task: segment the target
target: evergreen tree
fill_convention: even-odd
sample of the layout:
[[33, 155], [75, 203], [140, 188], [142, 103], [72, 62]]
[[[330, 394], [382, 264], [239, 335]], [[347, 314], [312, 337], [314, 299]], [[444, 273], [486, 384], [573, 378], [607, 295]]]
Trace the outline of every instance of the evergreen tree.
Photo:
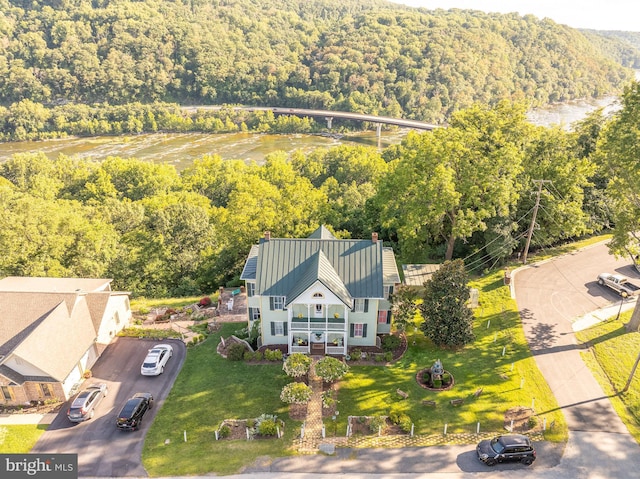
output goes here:
[[421, 326], [424, 334], [438, 346], [453, 347], [460, 347], [472, 341], [475, 337], [472, 330], [473, 322], [473, 314], [467, 305], [470, 294], [468, 279], [463, 260], [459, 260], [447, 261], [424, 284], [425, 289], [423, 297], [423, 302], [420, 308], [424, 321]]

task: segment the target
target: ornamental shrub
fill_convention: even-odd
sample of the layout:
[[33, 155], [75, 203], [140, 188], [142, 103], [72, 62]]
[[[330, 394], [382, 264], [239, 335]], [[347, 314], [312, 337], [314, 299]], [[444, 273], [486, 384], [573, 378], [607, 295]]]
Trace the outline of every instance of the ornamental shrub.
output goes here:
[[385, 351], [393, 351], [397, 349], [400, 345], [401, 340], [398, 336], [392, 335], [387, 335], [383, 337], [382, 342], [382, 349]]
[[230, 434], [230, 428], [226, 425], [224, 425], [219, 429], [218, 434], [219, 438], [225, 438], [229, 436]]
[[276, 423], [275, 419], [265, 419], [259, 422], [258, 429], [258, 433], [262, 436], [275, 436], [278, 432], [278, 427]]
[[325, 356], [316, 363], [315, 370], [316, 374], [326, 382], [332, 382], [341, 379], [349, 371], [349, 367], [341, 361], [335, 358], [329, 356]]
[[271, 350], [267, 348], [264, 352], [264, 358], [269, 361], [281, 361], [282, 359], [282, 353], [283, 352], [278, 349], [274, 350]]
[[281, 393], [280, 398], [283, 402], [290, 404], [305, 404], [309, 402], [311, 398], [312, 394], [312, 389], [304, 383], [298, 382], [293, 382], [295, 383], [290, 383], [284, 386]]
[[237, 343], [233, 343], [228, 347], [227, 354], [227, 358], [232, 361], [240, 361], [244, 358], [245, 346], [241, 344]]
[[211, 301], [210, 297], [204, 297], [198, 302], [199, 306], [204, 307], [206, 307], [212, 304], [212, 299]]
[[392, 423], [397, 425], [405, 432], [410, 432], [412, 423], [411, 418], [405, 413], [401, 411], [392, 409], [389, 414], [389, 418]]
[[373, 433], [378, 433], [379, 430], [384, 431], [386, 428], [386, 418], [383, 416], [375, 416], [373, 417], [372, 417], [369, 423], [369, 430]]
[[327, 409], [332, 407], [333, 406], [338, 402], [335, 398], [334, 391], [332, 390], [328, 390], [322, 393], [322, 406]]
[[359, 349], [354, 349], [351, 353], [350, 355], [353, 361], [354, 360], [360, 360], [362, 357], [362, 351]]
[[293, 353], [287, 357], [283, 364], [283, 369], [288, 376], [295, 378], [305, 376], [308, 372], [310, 368], [312, 361], [310, 357], [302, 353]]

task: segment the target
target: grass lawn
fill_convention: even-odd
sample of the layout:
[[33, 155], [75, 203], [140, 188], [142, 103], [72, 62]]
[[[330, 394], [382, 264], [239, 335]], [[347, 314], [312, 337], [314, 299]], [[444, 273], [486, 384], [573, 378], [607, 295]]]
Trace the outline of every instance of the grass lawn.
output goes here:
[[[514, 406], [534, 407], [540, 422], [546, 417], [548, 425], [555, 424], [544, 436], [550, 440], [561, 441], [567, 438], [566, 424], [554, 398], [528, 349], [515, 305], [502, 281], [502, 270], [473, 283], [480, 291], [480, 304], [475, 325], [476, 341], [460, 351], [435, 349], [419, 330], [408, 332], [409, 349], [403, 358], [388, 366], [354, 366], [341, 383], [338, 396], [340, 413], [335, 426], [338, 435], [345, 434], [348, 415], [387, 415], [392, 406], [406, 412], [415, 423], [415, 434], [441, 434], [446, 422], [450, 434], [461, 432], [474, 433], [479, 421], [482, 432], [503, 430], [504, 412]], [[146, 438], [143, 453], [143, 464], [151, 476], [164, 476], [236, 473], [262, 456], [276, 457], [297, 453], [292, 445], [300, 433], [300, 422], [289, 419], [287, 406], [278, 399], [282, 387], [291, 381], [282, 370], [282, 364], [253, 365], [225, 360], [214, 352], [221, 336], [227, 337], [239, 328], [239, 324], [224, 324], [222, 329], [197, 346], [189, 349], [185, 364]], [[283, 440], [216, 441], [214, 432], [223, 420], [253, 418], [265, 413], [275, 414], [287, 423]], [[453, 374], [456, 383], [450, 391], [432, 392], [421, 388], [415, 380], [417, 371], [432, 366], [436, 359], [441, 359], [445, 369]], [[436, 400], [439, 406], [432, 408], [421, 405], [422, 398]], [[449, 399], [465, 398], [465, 403], [458, 407], [450, 406]], [[409, 393], [408, 399], [402, 399], [394, 392], [399, 388]], [[333, 420], [327, 419], [326, 425], [329, 435], [334, 431]], [[472, 393], [483, 387], [483, 393], [476, 399]], [[187, 431], [187, 443], [183, 438], [183, 430]]]
[[[446, 350], [435, 348], [420, 331], [411, 330], [407, 333], [409, 349], [399, 361], [388, 366], [353, 367], [340, 386], [337, 431], [340, 436], [346, 431], [347, 415], [388, 415], [390, 410], [399, 410], [409, 415], [414, 423], [416, 434], [442, 434], [445, 423], [448, 433], [474, 433], [479, 421], [481, 431], [504, 431], [504, 414], [509, 408], [517, 406], [529, 407], [533, 406], [539, 422], [546, 418], [548, 426], [555, 421], [555, 427], [545, 433], [546, 439], [558, 441], [567, 440], [566, 424], [555, 399], [529, 351], [521, 326], [515, 303], [510, 297], [508, 288], [502, 285], [502, 272], [496, 272], [470, 285], [480, 290], [480, 307], [476, 310], [475, 333], [477, 341], [460, 350]], [[450, 390], [436, 392], [422, 389], [416, 380], [416, 374], [424, 368], [431, 367], [438, 358], [446, 369], [455, 377], [455, 385]], [[451, 399], [465, 399], [464, 405], [455, 407], [450, 404]], [[436, 408], [424, 406], [421, 400], [436, 400]], [[400, 398], [396, 392], [397, 387], [410, 395], [407, 399]], [[327, 431], [334, 431], [330, 420], [326, 422]], [[478, 398], [474, 397], [474, 392], [480, 388], [484, 389]]]
[[[260, 456], [283, 456], [294, 452], [289, 449], [294, 437], [299, 434], [301, 422], [289, 420], [287, 405], [280, 401], [279, 396], [284, 385], [291, 381], [283, 372], [281, 360], [273, 364], [255, 365], [229, 361], [219, 356], [215, 350], [221, 336], [227, 337], [240, 328], [239, 324], [223, 324], [220, 331], [212, 335], [205, 341], [189, 349], [185, 364], [146, 438], [143, 453], [143, 464], [151, 476], [175, 476], [204, 474], [214, 472], [218, 474], [230, 474], [239, 471], [242, 466], [250, 463]], [[286, 422], [284, 438], [247, 441], [215, 441], [215, 431], [224, 419], [242, 419], [259, 417], [263, 413], [274, 414]], [[187, 443], [182, 434], [187, 431]], [[165, 446], [166, 438], [171, 441]]]
[[32, 448], [42, 434], [48, 427], [47, 425], [9, 425], [5, 426], [0, 426], [0, 451], [4, 454], [21, 454], [30, 452]]
[[576, 333], [577, 338], [583, 343], [589, 343], [590, 350], [582, 353], [582, 358], [589, 367], [605, 392], [610, 398], [614, 408], [633, 436], [640, 444], [640, 367], [636, 372], [628, 390], [624, 393], [620, 393], [624, 388], [630, 376], [631, 371], [640, 349], [640, 334], [636, 332], [628, 333], [623, 326], [631, 318], [632, 310], [620, 315], [619, 321], [614, 317], [591, 328]]

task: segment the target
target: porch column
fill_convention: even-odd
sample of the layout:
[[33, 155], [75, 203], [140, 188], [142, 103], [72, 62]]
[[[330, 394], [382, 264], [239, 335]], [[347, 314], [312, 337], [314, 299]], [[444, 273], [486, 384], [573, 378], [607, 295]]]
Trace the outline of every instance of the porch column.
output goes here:
[[287, 336], [288, 338], [287, 347], [287, 351], [290, 352], [291, 350], [291, 346], [293, 343], [292, 319], [293, 317], [293, 305], [291, 305], [291, 307], [287, 309], [288, 327], [288, 332]]

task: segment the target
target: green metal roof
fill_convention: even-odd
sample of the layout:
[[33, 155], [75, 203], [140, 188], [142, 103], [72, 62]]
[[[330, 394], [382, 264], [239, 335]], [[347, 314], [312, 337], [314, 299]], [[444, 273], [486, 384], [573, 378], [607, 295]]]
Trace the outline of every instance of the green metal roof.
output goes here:
[[319, 281], [335, 294], [345, 305], [352, 307], [353, 300], [342, 280], [325, 255], [322, 250], [318, 250], [309, 260], [307, 270], [286, 296], [287, 296], [287, 305], [315, 283]]
[[272, 239], [260, 239], [256, 268], [256, 295], [285, 296], [289, 302], [302, 292], [302, 285], [309, 286], [318, 279], [343, 301], [349, 298], [383, 298], [383, 252], [382, 241], [339, 239]]

